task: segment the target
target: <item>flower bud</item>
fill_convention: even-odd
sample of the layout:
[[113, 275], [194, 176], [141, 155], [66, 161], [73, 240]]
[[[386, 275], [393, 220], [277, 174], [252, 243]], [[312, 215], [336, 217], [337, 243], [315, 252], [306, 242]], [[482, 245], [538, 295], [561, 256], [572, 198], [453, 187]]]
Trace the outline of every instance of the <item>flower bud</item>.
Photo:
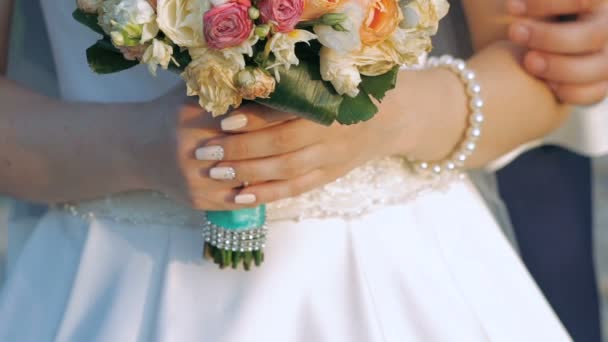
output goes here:
[[321, 23], [325, 25], [332, 26], [334, 26], [342, 24], [347, 18], [346, 14], [344, 13], [330, 13], [323, 15], [321, 18]]
[[256, 26], [255, 31], [254, 31], [257, 37], [264, 38], [268, 36], [270, 32], [270, 26], [266, 24], [264, 24]]
[[349, 32], [349, 30], [345, 28], [345, 27], [341, 25], [343, 24], [336, 24], [331, 27], [336, 31], [341, 32]]
[[238, 88], [240, 94], [244, 99], [253, 100], [257, 98], [269, 98], [276, 86], [276, 82], [274, 78], [262, 69], [249, 67], [238, 72], [236, 76], [236, 85]]
[[256, 80], [254, 73], [252, 68], [247, 68], [237, 73], [236, 78], [236, 83], [239, 88], [249, 87], [255, 84]]
[[253, 20], [257, 20], [258, 19], [260, 15], [260, 10], [255, 7], [250, 7], [248, 10], [249, 17]]

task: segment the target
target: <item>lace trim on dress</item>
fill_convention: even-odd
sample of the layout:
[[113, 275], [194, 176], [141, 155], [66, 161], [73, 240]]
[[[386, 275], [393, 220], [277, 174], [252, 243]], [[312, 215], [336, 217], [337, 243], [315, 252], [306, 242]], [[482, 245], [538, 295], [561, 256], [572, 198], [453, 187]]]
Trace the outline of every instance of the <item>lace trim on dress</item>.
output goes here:
[[[409, 162], [402, 158], [391, 157], [369, 162], [332, 183], [297, 197], [276, 202], [268, 205], [268, 222], [276, 221], [339, 217], [345, 219], [354, 219], [383, 207], [406, 203], [413, 200], [422, 193], [429, 191], [439, 191], [445, 188], [458, 177], [444, 178], [426, 178], [414, 172]], [[68, 204], [61, 207], [74, 215], [89, 219], [98, 218], [129, 223], [140, 224], [183, 227], [199, 226], [205, 219], [205, 214], [172, 201], [162, 194], [155, 192], [134, 192], [125, 194], [111, 196], [101, 200]]]

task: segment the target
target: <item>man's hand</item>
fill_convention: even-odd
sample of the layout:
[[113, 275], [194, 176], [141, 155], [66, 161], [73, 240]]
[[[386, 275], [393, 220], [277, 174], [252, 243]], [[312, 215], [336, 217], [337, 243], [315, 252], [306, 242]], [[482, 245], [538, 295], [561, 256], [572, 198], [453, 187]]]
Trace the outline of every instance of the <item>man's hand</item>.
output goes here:
[[507, 9], [509, 13], [520, 18], [509, 28], [509, 36], [511, 40], [530, 49], [524, 60], [525, 67], [531, 73], [549, 82], [555, 93], [563, 102], [582, 105], [592, 104], [604, 100], [608, 92], [608, 2], [603, 0], [507, 0]]

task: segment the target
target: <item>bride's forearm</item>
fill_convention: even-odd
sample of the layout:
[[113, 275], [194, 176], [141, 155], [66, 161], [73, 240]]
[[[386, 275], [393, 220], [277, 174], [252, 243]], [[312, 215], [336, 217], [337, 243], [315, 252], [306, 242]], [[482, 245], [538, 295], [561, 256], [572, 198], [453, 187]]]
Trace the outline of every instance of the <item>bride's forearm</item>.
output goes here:
[[108, 105], [69, 103], [62, 102], [45, 97], [23, 88], [12, 82], [0, 77], [0, 179], [0, 193], [33, 201], [49, 203], [90, 198], [106, 194], [127, 190], [137, 185], [137, 180], [132, 174], [133, 164], [129, 157], [129, 149], [131, 142], [127, 140], [134, 135], [126, 132], [139, 124], [132, 113], [139, 109], [134, 105]]
[[[491, 45], [478, 53], [468, 61], [470, 68], [476, 72], [478, 80], [483, 87], [484, 111], [486, 118], [483, 128], [483, 134], [478, 144], [478, 149], [465, 166], [469, 168], [482, 167], [523, 144], [541, 137], [557, 128], [567, 115], [568, 108], [558, 103], [546, 84], [532, 77], [523, 70], [520, 63], [521, 53], [520, 49], [508, 43], [500, 42]], [[466, 128], [468, 114], [467, 97], [462, 83], [454, 74], [446, 70], [438, 69], [418, 72], [406, 72], [401, 75], [399, 95], [389, 99], [389, 111], [399, 113], [398, 108], [407, 108], [407, 111], [414, 111], [420, 119], [415, 130], [419, 134], [415, 147], [407, 146], [400, 152], [422, 160], [441, 160], [451, 153], [462, 138]]]

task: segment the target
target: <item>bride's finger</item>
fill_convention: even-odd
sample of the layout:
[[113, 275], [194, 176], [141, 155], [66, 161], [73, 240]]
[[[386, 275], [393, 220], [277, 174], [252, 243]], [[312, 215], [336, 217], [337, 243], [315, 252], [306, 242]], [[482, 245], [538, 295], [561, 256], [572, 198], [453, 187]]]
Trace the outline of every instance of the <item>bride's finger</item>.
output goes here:
[[206, 193], [215, 191], [228, 190], [240, 187], [243, 183], [233, 179], [234, 180], [227, 179], [222, 181], [210, 179], [209, 174], [213, 166], [203, 165], [198, 165], [197, 162], [193, 162], [187, 164], [182, 171], [186, 188], [189, 193]]
[[215, 180], [231, 182], [237, 181], [242, 184], [246, 182], [250, 184], [262, 183], [272, 181], [294, 179], [322, 166], [326, 161], [328, 155], [321, 150], [324, 148], [319, 145], [314, 145], [295, 152], [275, 157], [235, 162], [220, 163], [209, 171], [209, 177]]
[[271, 108], [257, 104], [251, 103], [242, 106], [229, 114], [221, 120], [221, 127], [224, 132], [246, 132], [258, 130], [273, 126], [296, 118], [296, 115], [275, 110]]
[[236, 161], [270, 157], [296, 151], [315, 144], [322, 139], [325, 127], [309, 121], [298, 119], [262, 130], [242, 134], [230, 135], [210, 140], [203, 146], [197, 150], [195, 154], [197, 159], [202, 160], [213, 160]]
[[192, 194], [188, 199], [187, 203], [193, 208], [199, 210], [211, 211], [230, 210], [235, 210], [242, 209], [250, 206], [241, 204], [237, 204], [234, 199], [239, 194], [239, 190], [225, 190], [223, 191], [217, 191]]
[[312, 190], [324, 184], [328, 183], [327, 177], [325, 171], [317, 169], [291, 180], [278, 181], [261, 184], [249, 187], [242, 190], [234, 197], [234, 202], [239, 205], [243, 205], [251, 207], [264, 203], [271, 203], [280, 200], [297, 196]]

